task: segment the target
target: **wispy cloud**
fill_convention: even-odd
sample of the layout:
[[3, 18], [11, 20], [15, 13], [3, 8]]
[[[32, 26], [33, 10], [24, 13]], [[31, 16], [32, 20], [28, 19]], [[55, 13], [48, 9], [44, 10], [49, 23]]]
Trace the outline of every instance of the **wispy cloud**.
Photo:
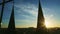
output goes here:
[[[18, 22], [16, 23], [16, 27], [36, 27], [37, 24], [37, 14], [38, 14], [38, 7], [35, 5], [34, 4], [26, 4], [26, 5], [22, 4], [21, 5], [15, 5], [16, 8], [18, 8], [17, 10], [15, 10], [16, 14], [18, 15], [18, 18], [22, 18], [22, 19], [16, 19], [16, 22]], [[26, 19], [23, 19], [23, 18], [26, 18]], [[17, 18], [17, 16], [16, 17]], [[22, 18], [22, 17], [24, 17]], [[17, 25], [18, 24], [18, 25]]]
[[44, 15], [45, 18], [49, 18], [49, 19], [54, 17], [55, 15], [54, 10], [53, 10], [49, 8], [42, 8]]
[[34, 4], [29, 4], [25, 5], [23, 4], [21, 5], [16, 5], [14, 6], [20, 9], [15, 11], [17, 12], [17, 13], [27, 17], [29, 16], [30, 17], [37, 17], [38, 9]]

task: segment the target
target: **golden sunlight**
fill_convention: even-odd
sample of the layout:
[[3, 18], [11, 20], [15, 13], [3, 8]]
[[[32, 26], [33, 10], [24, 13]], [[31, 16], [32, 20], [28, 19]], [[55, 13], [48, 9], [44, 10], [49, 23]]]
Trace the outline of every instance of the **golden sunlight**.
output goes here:
[[48, 27], [49, 23], [47, 22], [45, 22], [45, 26]]
[[51, 21], [45, 20], [45, 24], [46, 28], [50, 28], [52, 25], [53, 24], [49, 22]]
[[51, 19], [47, 20], [49, 19], [45, 19], [45, 24], [46, 28], [50, 28], [59, 27], [59, 25], [56, 25], [57, 23], [56, 24], [54, 20], [49, 20]]

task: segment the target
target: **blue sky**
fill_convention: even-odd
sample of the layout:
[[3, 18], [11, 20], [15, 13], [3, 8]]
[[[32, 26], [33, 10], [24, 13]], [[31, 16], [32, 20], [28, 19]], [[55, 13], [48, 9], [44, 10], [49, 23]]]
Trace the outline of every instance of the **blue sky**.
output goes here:
[[[15, 11], [14, 9], [15, 13], [15, 25], [17, 28], [21, 28], [32, 27], [36, 27], [37, 26], [37, 22], [38, 8], [38, 0], [17, 0], [19, 1], [15, 0], [14, 1], [15, 3], [14, 6]], [[59, 3], [60, 0], [41, 0], [41, 4], [43, 13], [45, 18], [46, 26], [49, 27], [60, 27], [60, 21], [58, 20], [60, 20], [59, 16], [60, 18], [59, 13], [60, 15], [60, 1]], [[12, 5], [12, 2], [8, 2], [10, 3], [5, 4], [4, 14], [3, 14], [2, 27], [8, 27], [8, 24], [11, 13], [12, 7], [11, 9]], [[0, 12], [1, 10], [1, 5], [0, 7]], [[0, 1], [1, 3], [1, 0]], [[48, 22], [48, 23], [47, 24], [47, 22]]]

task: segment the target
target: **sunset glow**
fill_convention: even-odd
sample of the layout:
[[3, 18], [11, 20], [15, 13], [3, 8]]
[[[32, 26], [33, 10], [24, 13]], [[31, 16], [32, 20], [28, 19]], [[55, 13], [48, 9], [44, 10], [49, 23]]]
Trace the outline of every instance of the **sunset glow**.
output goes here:
[[[14, 11], [15, 23], [15, 27], [18, 28], [23, 28], [27, 27], [25, 28], [32, 27], [37, 27], [37, 23], [38, 19], [37, 21], [38, 15], [38, 0], [17, 0], [19, 1], [15, 0], [14, 1]], [[43, 14], [45, 21], [44, 26], [45, 24], [46, 28], [49, 28], [60, 27], [60, 0], [41, 0], [41, 6]], [[4, 9], [2, 20], [1, 27], [3, 28], [7, 28], [9, 23], [11, 13], [12, 9], [13, 2], [12, 4], [12, 2], [9, 2], [5, 4]], [[1, 13], [2, 5], [0, 5], [0, 15]], [[0, 0], [1, 3], [3, 1], [1, 0]], [[6, 1], [7, 1], [8, 0], [6, 0]], [[53, 1], [54, 1], [54, 2], [53, 3]]]
[[51, 23], [49, 21], [45, 21], [45, 25], [48, 29], [51, 25]]
[[[46, 28], [49, 28], [60, 27], [57, 25], [56, 24], [54, 21], [50, 20], [47, 20], [46, 18], [45, 23]], [[54, 22], [54, 23], [53, 24], [53, 22]]]

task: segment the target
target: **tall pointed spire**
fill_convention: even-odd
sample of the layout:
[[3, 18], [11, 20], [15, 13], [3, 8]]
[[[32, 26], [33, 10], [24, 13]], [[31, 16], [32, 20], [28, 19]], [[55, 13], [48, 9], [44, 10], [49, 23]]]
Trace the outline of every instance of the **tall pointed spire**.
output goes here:
[[41, 6], [40, 1], [41, 0], [39, 0], [38, 11], [38, 16], [37, 27], [37, 31], [38, 33], [36, 34], [43, 34], [43, 31], [45, 27], [44, 22], [44, 18]]
[[13, 3], [12, 11], [11, 15], [8, 27], [8, 33], [14, 34], [15, 32], [15, 24], [14, 13], [14, 1]]
[[41, 0], [39, 0], [39, 4], [38, 11], [38, 21], [37, 28], [42, 28], [42, 27], [44, 24], [44, 18], [41, 6], [40, 1]]
[[9, 23], [8, 28], [9, 29], [13, 30], [14, 28], [15, 30], [15, 23], [14, 19], [15, 21], [14, 16], [14, 5], [12, 8], [12, 11]]

